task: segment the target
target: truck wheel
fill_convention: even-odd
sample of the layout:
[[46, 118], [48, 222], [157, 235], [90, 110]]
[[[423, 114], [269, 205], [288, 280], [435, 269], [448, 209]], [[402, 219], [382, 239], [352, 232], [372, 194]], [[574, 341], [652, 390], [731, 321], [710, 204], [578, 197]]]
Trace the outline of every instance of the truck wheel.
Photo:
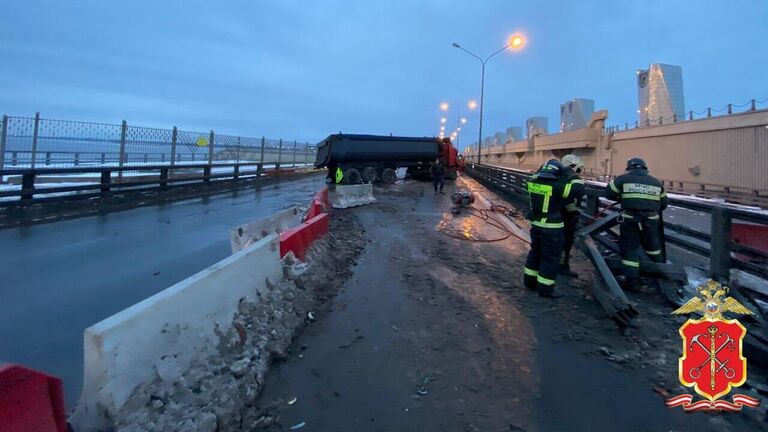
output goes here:
[[386, 184], [394, 184], [397, 178], [397, 175], [394, 169], [388, 168], [387, 168], [383, 170], [381, 177], [381, 181]]
[[349, 184], [359, 184], [361, 181], [361, 174], [356, 168], [350, 168], [344, 171], [344, 183]]
[[378, 170], [374, 167], [368, 166], [370, 167], [365, 167], [362, 172], [362, 178], [363, 182], [368, 183], [373, 183], [377, 181], [378, 179]]

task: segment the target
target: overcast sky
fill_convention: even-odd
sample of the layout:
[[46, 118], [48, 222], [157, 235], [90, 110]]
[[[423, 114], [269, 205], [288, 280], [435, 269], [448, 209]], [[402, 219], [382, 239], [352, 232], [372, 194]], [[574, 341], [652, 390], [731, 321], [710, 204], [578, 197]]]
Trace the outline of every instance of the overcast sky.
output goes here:
[[[529, 116], [548, 116], [551, 133], [559, 126], [559, 103], [574, 97], [595, 98], [597, 109], [609, 109], [609, 124], [636, 120], [635, 70], [655, 61], [683, 66], [686, 110], [699, 110], [768, 97], [768, 2], [760, 0], [684, 1], [502, 1], [461, 0], [237, 1], [79, 1], [2, 0], [0, 47], [0, 113], [30, 115], [39, 110], [43, 117], [105, 122], [127, 120], [130, 124], [200, 130], [212, 129], [224, 133], [317, 141], [332, 132], [432, 135], [438, 131], [441, 100], [455, 105], [479, 98], [480, 68], [478, 61], [451, 46], [454, 41], [484, 56], [502, 47], [509, 35], [518, 30], [527, 36], [527, 46], [521, 52], [502, 53], [487, 63], [484, 136], [524, 122]], [[461, 144], [477, 140], [477, 114], [471, 114]]]

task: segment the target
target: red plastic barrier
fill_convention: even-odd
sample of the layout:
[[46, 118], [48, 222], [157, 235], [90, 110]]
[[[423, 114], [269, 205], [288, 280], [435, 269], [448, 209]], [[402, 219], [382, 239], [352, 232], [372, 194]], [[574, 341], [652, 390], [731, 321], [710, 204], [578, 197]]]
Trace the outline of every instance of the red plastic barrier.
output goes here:
[[303, 223], [297, 227], [280, 234], [280, 256], [283, 257], [290, 251], [298, 258], [303, 261], [305, 257], [307, 249], [311, 246], [314, 241], [320, 238], [328, 232], [329, 226], [329, 215], [326, 213], [322, 213]]
[[328, 188], [323, 188], [315, 195], [310, 204], [309, 211], [305, 217], [304, 221], [308, 221], [322, 213], [328, 213], [331, 207], [330, 202], [328, 196]]
[[733, 223], [731, 229], [731, 238], [733, 242], [768, 253], [768, 226], [761, 225]]
[[67, 427], [61, 379], [48, 375], [17, 365], [0, 366], [0, 432], [26, 432], [30, 431], [49, 432], [67, 432]]

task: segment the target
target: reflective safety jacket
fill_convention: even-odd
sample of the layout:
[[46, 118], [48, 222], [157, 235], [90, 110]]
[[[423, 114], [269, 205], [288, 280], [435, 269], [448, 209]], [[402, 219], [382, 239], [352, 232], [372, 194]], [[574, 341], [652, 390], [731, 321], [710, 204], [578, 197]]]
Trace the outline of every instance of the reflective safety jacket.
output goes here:
[[568, 198], [566, 199], [563, 211], [566, 216], [573, 216], [578, 215], [579, 211], [578, 208], [585, 191], [584, 182], [577, 174], [573, 173], [568, 179], [567, 181], [570, 186], [570, 190]]
[[572, 186], [566, 179], [560, 178], [553, 179], [539, 176], [535, 174], [527, 180], [527, 189], [530, 200], [530, 211], [529, 216], [532, 225], [544, 228], [564, 228], [563, 213], [566, 200], [569, 198]]
[[337, 183], [341, 183], [343, 180], [343, 172], [341, 168], [339, 167], [337, 167], [335, 174], [335, 182]]
[[609, 183], [606, 187], [606, 198], [620, 202], [623, 210], [636, 211], [657, 212], [667, 207], [667, 198], [665, 190], [662, 184], [659, 180], [648, 174], [647, 170], [641, 169], [633, 169], [618, 177]]

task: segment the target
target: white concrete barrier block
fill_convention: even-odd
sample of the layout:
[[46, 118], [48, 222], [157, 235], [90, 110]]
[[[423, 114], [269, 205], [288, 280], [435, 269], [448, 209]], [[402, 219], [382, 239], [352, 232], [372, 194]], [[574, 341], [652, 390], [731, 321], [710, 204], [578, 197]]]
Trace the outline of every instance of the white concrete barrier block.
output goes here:
[[373, 194], [373, 184], [359, 184], [357, 185], [336, 185], [334, 189], [329, 190], [329, 200], [333, 208], [341, 209], [359, 206], [369, 204], [375, 202], [375, 198]]
[[230, 238], [232, 253], [235, 253], [251, 245], [268, 234], [279, 233], [295, 227], [302, 223], [302, 215], [298, 207], [292, 207], [265, 218], [239, 226], [232, 230], [230, 234]]
[[70, 420], [76, 431], [98, 430], [109, 426], [109, 415], [119, 410], [138, 386], [151, 381], [157, 376], [172, 377], [185, 369], [196, 359], [202, 358], [215, 352], [218, 339], [213, 330], [219, 325], [223, 331], [230, 326], [240, 300], [258, 301], [257, 292], [266, 292], [266, 279], [277, 282], [282, 276], [277, 235], [271, 234], [243, 250], [168, 288], [86, 329], [84, 336], [84, 384], [81, 399]]

